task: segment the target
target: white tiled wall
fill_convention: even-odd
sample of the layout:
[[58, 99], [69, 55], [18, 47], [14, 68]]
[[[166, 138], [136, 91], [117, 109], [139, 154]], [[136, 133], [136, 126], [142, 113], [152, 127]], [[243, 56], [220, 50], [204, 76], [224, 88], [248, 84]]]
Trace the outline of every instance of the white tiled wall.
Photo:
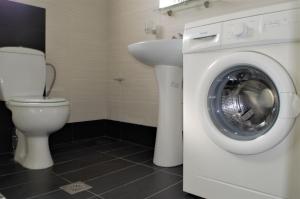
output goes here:
[[[144, 30], [144, 24], [150, 21], [163, 27], [162, 38], [170, 38], [183, 30], [185, 23], [203, 18], [214, 16], [249, 8], [285, 1], [289, 0], [214, 0], [210, 9], [199, 7], [177, 12], [171, 17], [157, 12], [158, 0], [13, 0], [47, 8], [47, 31], [46, 40], [47, 59], [57, 67], [58, 75], [52, 95], [64, 96], [71, 100], [72, 106], [71, 122], [102, 119], [106, 118], [121, 121], [152, 126], [157, 126], [158, 104], [158, 93], [154, 71], [152, 67], [146, 66], [138, 62], [127, 53], [127, 45], [134, 42], [156, 39], [153, 35], [145, 35]], [[115, 78], [124, 78], [123, 82], [114, 81]]]

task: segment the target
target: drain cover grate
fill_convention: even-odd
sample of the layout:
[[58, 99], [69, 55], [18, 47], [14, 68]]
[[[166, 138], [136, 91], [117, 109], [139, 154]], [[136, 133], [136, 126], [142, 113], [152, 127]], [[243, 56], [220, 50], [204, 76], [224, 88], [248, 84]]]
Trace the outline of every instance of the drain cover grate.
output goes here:
[[[91, 189], [92, 187], [84, 183], [79, 181], [80, 182], [76, 182], [71, 184], [69, 184], [61, 187], [59, 188], [70, 194], [73, 195], [77, 193]], [[1, 196], [0, 198], [1, 199]]]
[[6, 199], [1, 193], [0, 194], [0, 199]]

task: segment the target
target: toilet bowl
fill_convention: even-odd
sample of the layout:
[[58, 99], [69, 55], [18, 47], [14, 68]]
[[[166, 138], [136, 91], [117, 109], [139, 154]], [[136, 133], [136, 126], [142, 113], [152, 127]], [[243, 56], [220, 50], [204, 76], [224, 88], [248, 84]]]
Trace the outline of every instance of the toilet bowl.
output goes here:
[[60, 98], [45, 98], [38, 96], [32, 97], [17, 97], [12, 98], [6, 102], [7, 107], [11, 110], [13, 122], [16, 128], [16, 132], [18, 139], [18, 141], [14, 159], [24, 167], [30, 169], [44, 169], [52, 166], [53, 162], [49, 147], [48, 138], [50, 134], [62, 128], [68, 120], [70, 109], [70, 103], [66, 99]]
[[7, 106], [12, 111], [12, 118], [16, 128], [16, 133], [18, 137], [18, 142], [14, 160], [18, 162], [24, 167], [30, 169], [44, 169], [53, 165], [53, 161], [49, 149], [48, 138], [50, 134], [62, 128], [67, 121], [70, 111], [69, 102], [62, 98], [44, 98], [43, 95], [46, 85], [46, 65], [45, 54], [38, 50], [20, 47], [1, 47], [0, 52], [0, 100], [5, 101]]

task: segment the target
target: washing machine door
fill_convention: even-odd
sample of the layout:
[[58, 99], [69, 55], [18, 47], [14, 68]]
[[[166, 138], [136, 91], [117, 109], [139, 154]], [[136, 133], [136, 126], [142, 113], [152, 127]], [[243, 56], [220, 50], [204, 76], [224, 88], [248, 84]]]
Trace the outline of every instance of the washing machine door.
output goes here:
[[202, 87], [206, 88], [203, 103], [205, 111], [202, 111], [211, 131], [206, 131], [209, 136], [217, 145], [230, 152], [238, 154], [255, 154], [263, 152], [279, 144], [289, 133], [293, 125], [295, 119], [299, 113], [300, 101], [297, 95], [292, 81], [285, 69], [274, 59], [260, 53], [252, 52], [238, 52], [224, 57], [217, 60], [210, 66], [204, 79]]

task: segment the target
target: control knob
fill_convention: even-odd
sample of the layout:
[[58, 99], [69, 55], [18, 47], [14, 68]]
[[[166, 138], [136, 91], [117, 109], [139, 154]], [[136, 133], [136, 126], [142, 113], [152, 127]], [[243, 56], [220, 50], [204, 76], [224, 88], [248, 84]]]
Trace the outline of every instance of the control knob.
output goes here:
[[232, 34], [237, 37], [239, 38], [247, 36], [249, 34], [249, 30], [250, 30], [248, 26], [247, 25], [243, 23], [244, 24], [237, 24], [233, 26], [232, 30]]

